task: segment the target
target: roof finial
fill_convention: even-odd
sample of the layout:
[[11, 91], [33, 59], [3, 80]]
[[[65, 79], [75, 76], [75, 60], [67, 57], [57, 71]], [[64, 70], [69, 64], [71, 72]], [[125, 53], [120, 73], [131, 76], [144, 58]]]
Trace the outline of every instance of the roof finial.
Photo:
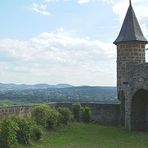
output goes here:
[[129, 0], [129, 4], [131, 7], [132, 3], [131, 0]]

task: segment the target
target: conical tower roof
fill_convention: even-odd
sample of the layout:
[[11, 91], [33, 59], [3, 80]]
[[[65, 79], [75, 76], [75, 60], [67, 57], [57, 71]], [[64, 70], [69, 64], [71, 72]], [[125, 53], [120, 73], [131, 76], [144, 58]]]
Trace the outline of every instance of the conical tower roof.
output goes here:
[[147, 43], [147, 41], [143, 34], [137, 19], [131, 3], [131, 0], [130, 0], [130, 4], [125, 17], [121, 30], [117, 38], [114, 42], [115, 45], [116, 43], [116, 45], [123, 42], [130, 42], [132, 41], [143, 42]]

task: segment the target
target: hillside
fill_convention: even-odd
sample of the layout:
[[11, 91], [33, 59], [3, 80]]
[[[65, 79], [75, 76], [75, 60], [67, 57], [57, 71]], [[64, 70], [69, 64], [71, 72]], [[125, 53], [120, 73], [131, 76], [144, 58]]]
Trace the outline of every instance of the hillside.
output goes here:
[[66, 84], [59, 84], [55, 85], [41, 84], [28, 85], [24, 84], [14, 84], [12, 83], [8, 84], [0, 83], [0, 90], [18, 90], [33, 89], [40, 89], [55, 88], [65, 88], [72, 87], [72, 85]]
[[31, 85], [26, 85], [4, 84], [0, 84], [0, 102], [2, 105], [5, 104], [21, 104], [36, 103], [40, 103], [59, 102], [78, 102], [76, 101], [83, 102], [93, 102], [110, 103], [114, 103], [118, 102], [116, 98], [116, 87], [98, 87], [84, 86], [76, 87], [66, 84], [62, 84], [54, 85], [52, 88], [52, 85], [43, 84]]

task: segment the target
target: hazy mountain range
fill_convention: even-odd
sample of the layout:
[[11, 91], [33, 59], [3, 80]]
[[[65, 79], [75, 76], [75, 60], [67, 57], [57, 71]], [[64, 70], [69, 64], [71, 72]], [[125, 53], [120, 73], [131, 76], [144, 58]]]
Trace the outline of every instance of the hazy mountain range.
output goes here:
[[59, 84], [55, 85], [41, 84], [30, 85], [22, 84], [6, 84], [0, 83], [0, 105], [6, 105], [21, 104], [40, 103], [60, 102], [92, 102], [111, 103], [116, 103], [118, 102], [117, 97], [117, 92], [116, 87], [111, 87], [91, 86], [74, 86], [67, 84]]
[[41, 89], [56, 88], [63, 88], [74, 87], [72, 85], [66, 84], [58, 84], [54, 85], [44, 84], [36, 84], [32, 85], [22, 84], [14, 84], [12, 83], [8, 84], [0, 83], [0, 87], [1, 91], [2, 89], [6, 90], [4, 89], [11, 90], [17, 90], [32, 89]]

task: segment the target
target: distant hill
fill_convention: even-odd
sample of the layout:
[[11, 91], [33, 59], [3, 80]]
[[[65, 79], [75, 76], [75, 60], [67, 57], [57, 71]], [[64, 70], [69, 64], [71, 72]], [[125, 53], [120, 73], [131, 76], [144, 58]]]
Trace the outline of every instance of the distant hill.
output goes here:
[[75, 87], [71, 85], [67, 84], [62, 84], [52, 85], [44, 84], [28, 85], [20, 84], [22, 85], [12, 84], [0, 84], [0, 104], [21, 104], [36, 103], [40, 103], [59, 102], [91, 102], [110, 103], [116, 103], [118, 102], [117, 97], [117, 92], [116, 87], [108, 87], [90, 86], [83, 86]]
[[33, 89], [41, 89], [56, 88], [63, 88], [74, 87], [72, 85], [66, 84], [59, 84], [55, 85], [41, 84], [30, 85], [22, 84], [8, 84], [0, 83], [0, 90], [18, 90]]

